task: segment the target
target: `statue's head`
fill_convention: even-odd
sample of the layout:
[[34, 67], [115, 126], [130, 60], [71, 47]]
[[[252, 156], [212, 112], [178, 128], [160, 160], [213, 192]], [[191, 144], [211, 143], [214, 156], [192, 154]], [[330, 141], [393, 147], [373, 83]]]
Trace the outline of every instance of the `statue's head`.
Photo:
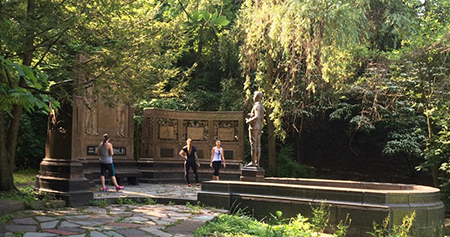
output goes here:
[[253, 97], [254, 101], [261, 101], [263, 96], [262, 92], [258, 91], [255, 91], [254, 94], [254, 99]]

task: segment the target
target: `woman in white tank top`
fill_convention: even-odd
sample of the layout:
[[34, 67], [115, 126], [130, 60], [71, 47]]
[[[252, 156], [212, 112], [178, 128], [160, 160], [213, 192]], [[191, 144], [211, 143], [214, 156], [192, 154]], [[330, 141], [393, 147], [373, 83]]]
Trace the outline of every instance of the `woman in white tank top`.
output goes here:
[[216, 142], [216, 146], [212, 148], [211, 153], [211, 160], [210, 167], [214, 168], [214, 171], [213, 180], [219, 180], [219, 170], [221, 166], [222, 163], [225, 169], [226, 166], [223, 149], [221, 146], [221, 144], [220, 140], [217, 140]]

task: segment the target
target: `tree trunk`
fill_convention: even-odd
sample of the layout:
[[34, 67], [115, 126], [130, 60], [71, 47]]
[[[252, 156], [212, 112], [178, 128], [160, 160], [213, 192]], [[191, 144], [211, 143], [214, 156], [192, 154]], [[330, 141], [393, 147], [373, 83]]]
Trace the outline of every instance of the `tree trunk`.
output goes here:
[[4, 113], [3, 111], [0, 111], [0, 191], [8, 191], [14, 189], [13, 182], [13, 175], [12, 170], [9, 164], [8, 163], [8, 153], [6, 147], [6, 140]]
[[[0, 135], [2, 140], [0, 157], [1, 173], [0, 175], [1, 191], [7, 191], [15, 188], [13, 182], [14, 160], [17, 147], [17, 141], [21, 118], [23, 109], [23, 105], [14, 105], [12, 111], [12, 117], [9, 121], [7, 128], [4, 127], [4, 113], [2, 112], [0, 116], [0, 119], [2, 123], [0, 131]], [[34, 41], [34, 31], [33, 27], [35, 4], [35, 0], [28, 0], [27, 13], [27, 27], [23, 50], [22, 60], [22, 64], [26, 66], [31, 66], [34, 49], [33, 45]], [[25, 80], [22, 76], [19, 80], [19, 87], [27, 87]]]

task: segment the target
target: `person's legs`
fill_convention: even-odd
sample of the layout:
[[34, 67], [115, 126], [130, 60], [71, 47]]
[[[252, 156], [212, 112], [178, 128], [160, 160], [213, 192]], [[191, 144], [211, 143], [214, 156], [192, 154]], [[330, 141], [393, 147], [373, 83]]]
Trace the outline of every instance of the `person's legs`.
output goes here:
[[104, 164], [102, 163], [100, 163], [100, 181], [102, 186], [102, 190], [107, 191], [108, 189], [106, 187], [105, 182], [105, 178], [106, 170], [107, 170]]
[[193, 171], [195, 176], [196, 184], [198, 187], [199, 183], [199, 178], [198, 174], [197, 165], [194, 161], [191, 165]]
[[117, 182], [117, 180], [115, 176], [115, 171], [114, 166], [111, 162], [111, 164], [107, 164], [107, 166], [106, 166], [111, 176], [111, 180], [112, 184], [116, 187], [116, 191], [121, 190], [125, 187], [119, 185]]
[[101, 175], [100, 178], [101, 183], [103, 191], [104, 190], [106, 189], [105, 182], [105, 176]]
[[185, 179], [188, 185], [190, 185], [189, 174], [190, 165], [186, 160], [185, 163]]
[[219, 180], [219, 171], [221, 164], [221, 162], [219, 161], [214, 161], [213, 164], [214, 171], [213, 180]]

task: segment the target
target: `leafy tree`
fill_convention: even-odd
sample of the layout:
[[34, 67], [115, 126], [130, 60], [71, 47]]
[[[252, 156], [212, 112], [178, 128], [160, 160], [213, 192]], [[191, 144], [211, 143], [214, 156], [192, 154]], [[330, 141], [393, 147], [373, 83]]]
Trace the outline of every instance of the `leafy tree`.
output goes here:
[[423, 116], [426, 125], [423, 129], [426, 143], [423, 154], [425, 161], [421, 168], [430, 171], [433, 177], [435, 187], [440, 185], [439, 178], [443, 176], [439, 173], [439, 168], [447, 170], [440, 166], [449, 159], [446, 153], [448, 149], [447, 140], [448, 142], [448, 106], [450, 98], [449, 89], [449, 78], [450, 74], [448, 58], [449, 52], [450, 35], [449, 33], [450, 25], [448, 22], [449, 14], [447, 10], [450, 6], [450, 1], [444, 0], [431, 3], [427, 1], [422, 5], [416, 9], [418, 17], [412, 26], [416, 33], [402, 41], [403, 45], [402, 49], [394, 52], [390, 57], [392, 61], [392, 74], [396, 82], [404, 88], [405, 94], [411, 104], [414, 103], [414, 109], [418, 114]]
[[28, 112], [32, 112], [36, 109], [44, 109], [49, 110], [48, 103], [50, 102], [55, 105], [59, 104], [45, 93], [49, 85], [45, 75], [33, 70], [26, 66], [14, 63], [10, 60], [0, 57], [0, 95], [1, 93], [0, 105], [0, 191], [6, 191], [15, 189], [13, 181], [14, 158], [16, 153], [17, 140], [22, 108]]
[[[249, 98], [253, 90], [261, 90], [264, 94], [264, 105], [268, 116], [266, 122], [269, 129], [268, 134], [274, 134], [283, 141], [289, 131], [300, 133], [305, 125], [314, 118], [314, 114], [323, 111], [329, 105], [330, 101], [335, 101], [335, 90], [339, 91], [342, 83], [351, 76], [351, 71], [348, 67], [352, 60], [350, 49], [360, 43], [361, 27], [365, 20], [366, 1], [306, 1], [281, 0], [277, 1], [245, 1], [240, 14], [237, 26], [241, 31], [242, 42], [240, 58], [246, 80], [244, 87]], [[273, 173], [276, 169], [275, 154], [269, 154], [269, 173]], [[275, 137], [271, 137], [269, 143], [269, 151], [275, 151]]]
[[[174, 63], [184, 49], [181, 47], [183, 35], [179, 30], [182, 20], [178, 18], [168, 20], [167, 16], [161, 15], [167, 13], [162, 3], [155, 1], [142, 2], [138, 1], [57, 1], [47, 0], [43, 1], [24, 0], [20, 1], [2, 1], [0, 7], [1, 22], [0, 27], [1, 76], [2, 110], [0, 123], [2, 127], [0, 131], [2, 146], [0, 159], [2, 171], [1, 190], [13, 189], [12, 174], [22, 108], [31, 112], [34, 107], [47, 109], [50, 99], [48, 95], [49, 80], [61, 84], [73, 82], [75, 71], [86, 76], [87, 80], [72, 91], [62, 91], [62, 95], [53, 95], [58, 98], [70, 101], [72, 96], [80, 90], [95, 85], [96, 89], [102, 87], [111, 94], [102, 94], [111, 106], [116, 102], [109, 95], [121, 96], [125, 102], [132, 102], [165, 94], [176, 93], [179, 87], [166, 89], [164, 82], [177, 77], [184, 78], [189, 74], [189, 70], [181, 71]], [[77, 61], [83, 55], [85, 60]], [[11, 119], [4, 119], [7, 113]], [[51, 102], [56, 105], [56, 101]]]

